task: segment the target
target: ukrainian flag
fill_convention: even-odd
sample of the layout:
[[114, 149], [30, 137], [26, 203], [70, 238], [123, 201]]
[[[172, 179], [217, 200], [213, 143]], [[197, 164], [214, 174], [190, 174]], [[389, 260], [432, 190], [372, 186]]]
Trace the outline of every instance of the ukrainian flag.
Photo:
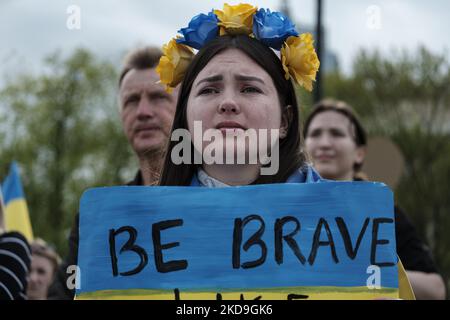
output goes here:
[[33, 239], [33, 234], [27, 206], [21, 181], [18, 168], [17, 163], [13, 162], [10, 167], [10, 171], [3, 183], [2, 188], [4, 203], [5, 227], [7, 231], [18, 231], [24, 235], [30, 243]]

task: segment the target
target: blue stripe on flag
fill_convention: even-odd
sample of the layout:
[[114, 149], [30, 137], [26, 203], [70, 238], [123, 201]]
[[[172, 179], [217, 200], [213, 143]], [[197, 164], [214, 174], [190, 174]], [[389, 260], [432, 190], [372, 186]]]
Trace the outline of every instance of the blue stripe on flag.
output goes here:
[[10, 167], [10, 171], [8, 175], [4, 181], [2, 187], [4, 203], [6, 207], [10, 201], [20, 199], [24, 199], [24, 193], [20, 178], [18, 167], [16, 161], [12, 162]]

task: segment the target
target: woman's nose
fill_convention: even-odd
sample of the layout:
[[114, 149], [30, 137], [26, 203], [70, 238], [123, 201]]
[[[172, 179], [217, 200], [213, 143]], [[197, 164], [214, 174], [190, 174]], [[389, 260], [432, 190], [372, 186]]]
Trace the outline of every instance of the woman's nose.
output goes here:
[[327, 148], [332, 146], [332, 143], [330, 138], [329, 135], [325, 134], [323, 134], [319, 137], [318, 142], [318, 146], [323, 148]]
[[31, 282], [36, 283], [38, 279], [37, 273], [35, 272], [30, 272], [28, 281]]
[[236, 114], [240, 113], [240, 108], [238, 103], [237, 103], [235, 98], [230, 94], [228, 94], [225, 98], [220, 104], [218, 108], [218, 112], [222, 114], [223, 113]]

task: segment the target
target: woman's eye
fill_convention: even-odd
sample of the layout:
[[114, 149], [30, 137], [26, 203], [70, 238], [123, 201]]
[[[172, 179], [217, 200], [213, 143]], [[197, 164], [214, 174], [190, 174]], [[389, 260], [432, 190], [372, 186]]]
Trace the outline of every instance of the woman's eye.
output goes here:
[[214, 94], [219, 92], [218, 89], [214, 88], [211, 88], [210, 87], [202, 89], [199, 93], [199, 95], [203, 95]]
[[343, 132], [339, 130], [331, 130], [331, 135], [334, 137], [344, 137], [346, 134]]
[[168, 96], [162, 94], [158, 94], [157, 96], [156, 94], [154, 98], [156, 99], [165, 100], [163, 99], [168, 99]]
[[263, 92], [259, 89], [255, 87], [250, 87], [250, 86], [248, 87], [244, 87], [242, 90], [243, 93], [260, 93]]
[[309, 133], [307, 133], [307, 137], [314, 138], [316, 138], [320, 136], [321, 135], [321, 131], [319, 130], [315, 130]]

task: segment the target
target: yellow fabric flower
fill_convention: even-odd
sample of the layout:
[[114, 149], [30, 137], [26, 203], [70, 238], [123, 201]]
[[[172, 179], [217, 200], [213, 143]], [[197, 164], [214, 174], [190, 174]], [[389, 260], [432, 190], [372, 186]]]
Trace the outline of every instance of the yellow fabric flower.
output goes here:
[[309, 33], [300, 35], [299, 37], [292, 36], [287, 39], [281, 50], [282, 64], [286, 74], [285, 76], [287, 81], [292, 76], [296, 82], [310, 92], [312, 91], [312, 82], [316, 80], [316, 75], [319, 69], [320, 63], [313, 45], [314, 41], [312, 35]]
[[214, 12], [218, 18], [220, 22], [218, 24], [220, 28], [220, 36], [227, 34], [232, 35], [244, 34], [249, 36], [252, 32], [253, 24], [253, 17], [257, 9], [257, 8], [249, 4], [242, 4], [231, 6], [225, 3], [223, 9], [223, 11], [219, 10], [214, 10]]
[[180, 83], [181, 83], [188, 68], [194, 56], [194, 51], [190, 47], [177, 43], [175, 37], [167, 44], [163, 46], [163, 55], [160, 59], [159, 63], [156, 70], [160, 77], [160, 83], [162, 83], [166, 86], [166, 90], [170, 92]]

